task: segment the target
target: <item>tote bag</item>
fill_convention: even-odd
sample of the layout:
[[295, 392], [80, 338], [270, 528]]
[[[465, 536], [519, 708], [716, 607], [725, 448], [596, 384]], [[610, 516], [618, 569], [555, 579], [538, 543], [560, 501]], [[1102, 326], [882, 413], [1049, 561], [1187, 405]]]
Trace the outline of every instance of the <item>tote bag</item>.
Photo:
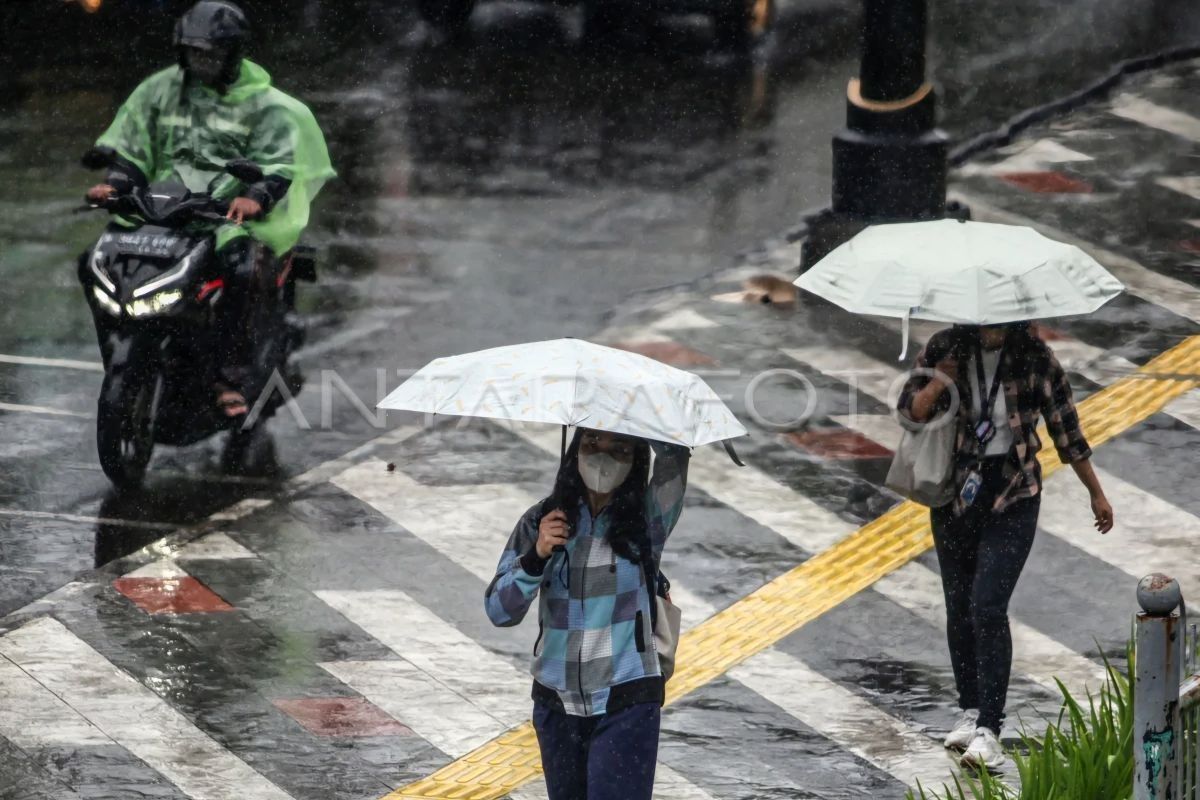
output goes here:
[[654, 640], [664, 681], [669, 679], [675, 670], [675, 660], [681, 629], [681, 610], [665, 597], [655, 594], [656, 611], [654, 629]]
[[669, 600], [670, 581], [659, 570], [656, 562], [652, 555], [648, 537], [643, 543], [643, 568], [647, 587], [649, 588], [654, 605], [652, 609], [652, 619], [654, 644], [664, 681], [668, 680], [674, 672], [676, 655], [681, 629], [681, 610]]
[[919, 426], [901, 417], [905, 430], [894, 456], [885, 483], [888, 488], [913, 501], [929, 507], [939, 507], [953, 500], [957, 490], [954, 481], [954, 455], [957, 426], [953, 418], [947, 420], [944, 416], [933, 422]]

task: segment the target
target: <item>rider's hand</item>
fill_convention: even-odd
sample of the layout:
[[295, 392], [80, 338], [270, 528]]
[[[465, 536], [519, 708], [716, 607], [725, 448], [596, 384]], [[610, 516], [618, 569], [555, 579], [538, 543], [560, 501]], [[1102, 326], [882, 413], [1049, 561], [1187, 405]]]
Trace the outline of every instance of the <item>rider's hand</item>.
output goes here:
[[262, 214], [263, 210], [261, 204], [254, 200], [244, 197], [237, 197], [230, 203], [227, 218], [239, 226], [246, 220], [251, 220], [256, 219]]
[[108, 184], [99, 184], [92, 187], [87, 191], [86, 196], [87, 200], [92, 203], [98, 205], [102, 204], [116, 194], [115, 188]]
[[565, 545], [569, 537], [569, 528], [566, 516], [561, 510], [555, 510], [543, 517], [540, 523], [538, 538], [536, 545], [537, 555], [543, 559], [548, 559], [556, 546]]

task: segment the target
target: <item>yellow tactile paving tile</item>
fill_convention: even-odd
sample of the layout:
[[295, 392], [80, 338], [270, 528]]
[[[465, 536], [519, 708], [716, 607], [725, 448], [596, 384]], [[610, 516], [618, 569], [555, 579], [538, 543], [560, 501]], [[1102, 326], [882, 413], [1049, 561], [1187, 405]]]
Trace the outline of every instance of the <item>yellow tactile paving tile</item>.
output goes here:
[[[667, 688], [668, 705], [774, 644], [932, 547], [927, 508], [911, 502], [904, 502], [836, 544], [755, 591], [681, 636], [677, 661], [678, 669]], [[1135, 373], [1086, 398], [1077, 406], [1084, 430], [1094, 449], [1132, 427], [1200, 384], [1200, 336], [1192, 336], [1154, 359]], [[497, 800], [542, 774], [533, 726], [526, 722], [427, 777], [387, 795], [383, 800]], [[1052, 446], [1046, 445], [1039, 455], [1045, 477], [1062, 467]], [[1049, 442], [1044, 425], [1038, 431], [1043, 442]]]

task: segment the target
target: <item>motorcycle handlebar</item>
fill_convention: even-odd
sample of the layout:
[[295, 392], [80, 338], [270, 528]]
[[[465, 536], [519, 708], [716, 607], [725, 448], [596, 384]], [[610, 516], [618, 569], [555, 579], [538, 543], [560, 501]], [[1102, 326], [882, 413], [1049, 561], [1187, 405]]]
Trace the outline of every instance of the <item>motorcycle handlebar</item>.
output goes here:
[[229, 203], [215, 200], [207, 196], [200, 196], [189, 198], [181, 202], [164, 215], [155, 214], [146, 204], [139, 191], [122, 194], [114, 194], [99, 203], [95, 203], [85, 197], [87, 204], [73, 209], [73, 213], [82, 213], [88, 211], [105, 210], [113, 214], [135, 214], [151, 224], [168, 225], [175, 219], [186, 214], [192, 218], [216, 222], [224, 222]]

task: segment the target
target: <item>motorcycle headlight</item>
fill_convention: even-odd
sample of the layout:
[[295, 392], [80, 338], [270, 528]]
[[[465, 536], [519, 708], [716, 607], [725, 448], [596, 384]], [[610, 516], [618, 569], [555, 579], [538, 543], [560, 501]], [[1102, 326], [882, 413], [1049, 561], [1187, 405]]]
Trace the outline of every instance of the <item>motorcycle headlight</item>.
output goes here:
[[121, 312], [121, 306], [98, 286], [92, 286], [93, 294], [99, 305], [112, 315], [119, 316]]
[[162, 312], [182, 299], [182, 292], [178, 290], [169, 290], [167, 291], [159, 292], [147, 298], [136, 299], [126, 305], [126, 310], [131, 316], [140, 317], [157, 314]]

